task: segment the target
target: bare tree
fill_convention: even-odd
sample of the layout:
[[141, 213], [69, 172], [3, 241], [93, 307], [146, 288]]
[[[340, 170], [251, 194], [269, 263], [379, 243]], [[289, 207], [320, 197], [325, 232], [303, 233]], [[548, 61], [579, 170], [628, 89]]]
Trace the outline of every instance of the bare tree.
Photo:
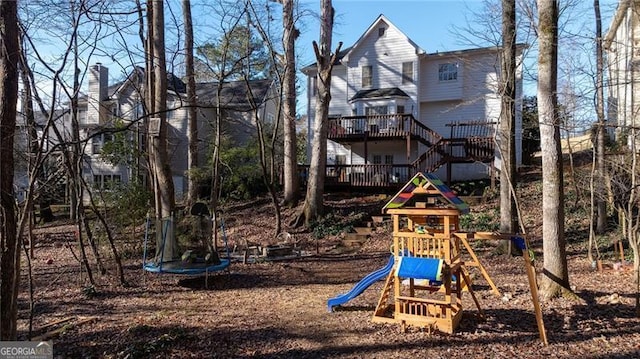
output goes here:
[[184, 25], [185, 40], [184, 38], [185, 66], [186, 86], [187, 96], [186, 103], [188, 107], [188, 136], [189, 140], [188, 157], [188, 204], [191, 205], [198, 199], [198, 189], [193, 170], [198, 167], [198, 129], [197, 118], [196, 95], [196, 89], [194, 69], [194, 54], [193, 29], [191, 11], [191, 4], [190, 0], [183, 0], [182, 5]]
[[[245, 63], [244, 52], [240, 55], [235, 52], [237, 44], [234, 40], [246, 7], [238, 14], [234, 14], [235, 9], [224, 9], [219, 23], [220, 28], [223, 32], [222, 37], [217, 44], [208, 44], [208, 51], [216, 55], [209, 58], [207, 51], [202, 54], [208, 68], [213, 74], [217, 83], [215, 89], [215, 116], [213, 126], [213, 133], [212, 144], [213, 150], [211, 163], [211, 189], [209, 201], [209, 206], [217, 217], [220, 191], [222, 185], [221, 180], [221, 156], [223, 133], [223, 122], [226, 115], [226, 112], [222, 94], [225, 83], [233, 76], [237, 75], [235, 71]], [[215, 251], [217, 250], [218, 236], [218, 231], [212, 230], [212, 243]], [[231, 19], [228, 27], [224, 27], [228, 19]], [[203, 52], [203, 48], [199, 50]]]
[[14, 137], [17, 113], [19, 61], [20, 56], [17, 11], [17, 2], [12, 0], [0, 0], [0, 100], [0, 160], [0, 221], [2, 225], [0, 231], [0, 341], [16, 340], [17, 334], [17, 313], [18, 305], [17, 301], [20, 279], [20, 261], [21, 235], [17, 232], [14, 193]]
[[297, 165], [297, 148], [296, 127], [295, 123], [296, 119], [296, 90], [295, 86], [296, 80], [295, 41], [299, 35], [299, 32], [295, 26], [294, 17], [294, 11], [295, 0], [273, 0], [277, 1], [283, 5], [283, 27], [284, 61], [285, 65], [283, 83], [283, 91], [284, 105], [283, 109], [284, 123], [284, 204], [294, 206], [298, 203], [299, 197], [299, 183]]
[[157, 133], [152, 134], [150, 140], [150, 150], [149, 159], [154, 185], [156, 216], [159, 219], [171, 216], [175, 206], [174, 189], [167, 149], [168, 125], [166, 119], [167, 79], [165, 53], [164, 26], [164, 2], [160, 0], [148, 0], [147, 5], [149, 14], [147, 42], [148, 46], [147, 52], [148, 60], [147, 75], [149, 86], [147, 96], [147, 105], [154, 117], [158, 118]]
[[[249, 14], [252, 18], [250, 22], [258, 32], [267, 49], [271, 64], [270, 71], [276, 79], [274, 86], [276, 94], [268, 96], [269, 100], [276, 96], [276, 114], [274, 122], [270, 124], [271, 128], [270, 141], [267, 143], [268, 132], [265, 128], [264, 119], [258, 116], [259, 107], [250, 85], [250, 75], [252, 71], [246, 71], [244, 76], [248, 95], [254, 117], [253, 121], [256, 125], [260, 156], [260, 163], [264, 182], [269, 191], [274, 208], [275, 216], [275, 237], [282, 231], [281, 205], [278, 200], [276, 184], [279, 177], [275, 170], [275, 164], [277, 160], [276, 149], [282, 136], [280, 136], [280, 128], [282, 113], [287, 111], [286, 107], [290, 105], [287, 100], [290, 96], [285, 93], [288, 86], [293, 84], [293, 109], [293, 133], [288, 134], [295, 140], [295, 58], [292, 66], [294, 70], [292, 75], [285, 53], [284, 70], [282, 64], [282, 55], [277, 52], [278, 45], [273, 35], [269, 32], [271, 16], [268, 12], [266, 18], [260, 16], [253, 3], [248, 1]], [[285, 203], [294, 204], [287, 200], [287, 182], [298, 184], [296, 170], [293, 175], [287, 172], [287, 128], [284, 132], [284, 159]], [[292, 181], [288, 181], [289, 174], [297, 178]], [[294, 195], [297, 202], [299, 195], [296, 190]], [[297, 165], [294, 154], [294, 165]], [[290, 10], [284, 10], [293, 12], [292, 6]], [[270, 1], [283, 2], [277, 0]], [[283, 107], [283, 97], [285, 103]], [[287, 126], [285, 117], [285, 127]], [[284, 37], [286, 38], [286, 29]]]
[[633, 259], [634, 279], [636, 286], [636, 315], [640, 317], [640, 215], [637, 210], [637, 205], [640, 198], [640, 194], [638, 190], [638, 156], [634, 155], [637, 151], [638, 135], [636, 127], [632, 127], [626, 131], [630, 139], [629, 144], [630, 145], [629, 154], [616, 156], [611, 156], [611, 161], [607, 163], [611, 171], [607, 183], [609, 192], [612, 200], [611, 204], [618, 214], [620, 230], [623, 237], [626, 237], [633, 252]]
[[596, 100], [596, 111], [598, 123], [596, 141], [597, 145], [596, 150], [596, 162], [597, 166], [595, 183], [597, 187], [595, 189], [598, 193], [596, 200], [597, 217], [596, 218], [596, 232], [601, 234], [605, 232], [607, 221], [607, 214], [604, 189], [605, 166], [604, 151], [605, 132], [604, 95], [604, 66], [602, 42], [602, 24], [599, 0], [594, 0], [594, 8], [596, 27]]
[[564, 199], [562, 157], [560, 142], [560, 125], [557, 110], [557, 80], [558, 0], [538, 0], [538, 29], [539, 43], [538, 66], [538, 107], [541, 142], [543, 182], [542, 204], [543, 208], [543, 238], [544, 266], [540, 292], [544, 297], [549, 298], [560, 295], [563, 290], [569, 290], [569, 284], [564, 233]]
[[518, 231], [518, 220], [516, 208], [515, 193], [516, 173], [516, 154], [515, 137], [516, 113], [515, 109], [516, 89], [516, 5], [515, 0], [502, 0], [502, 51], [501, 82], [502, 86], [501, 97], [501, 115], [497, 139], [502, 161], [500, 175], [500, 230], [504, 233], [513, 233]]
[[331, 95], [330, 90], [332, 69], [343, 42], [339, 43], [334, 53], [331, 52], [334, 11], [331, 0], [321, 0], [321, 8], [320, 45], [314, 41], [313, 46], [317, 64], [317, 99], [314, 119], [312, 148], [308, 182], [304, 205], [301, 212], [296, 221], [297, 226], [303, 223], [308, 226], [315, 220], [324, 214], [324, 205], [323, 201], [327, 144], [327, 121]]

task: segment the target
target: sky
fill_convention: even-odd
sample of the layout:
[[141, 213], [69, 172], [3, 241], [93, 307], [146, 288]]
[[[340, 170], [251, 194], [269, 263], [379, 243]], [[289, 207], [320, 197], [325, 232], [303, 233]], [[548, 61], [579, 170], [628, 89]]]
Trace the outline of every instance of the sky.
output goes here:
[[[343, 47], [351, 46], [373, 22], [382, 13], [411, 39], [428, 52], [447, 51], [468, 48], [469, 44], [464, 44], [452, 31], [454, 27], [468, 27], [468, 20], [473, 20], [473, 12], [481, 12], [484, 8], [484, 0], [402, 0], [398, 1], [388, 0], [334, 0], [333, 5], [336, 11], [336, 19], [334, 25], [334, 42], [344, 41]], [[319, 29], [317, 20], [313, 21], [306, 17], [300, 43], [309, 43], [319, 38]], [[603, 27], [606, 31], [610, 22], [610, 18], [618, 0], [601, 0]], [[302, 0], [303, 4], [311, 10], [319, 12], [319, 1]], [[592, 1], [582, 0], [586, 16], [593, 16]], [[309, 44], [309, 60], [314, 61], [311, 47]]]

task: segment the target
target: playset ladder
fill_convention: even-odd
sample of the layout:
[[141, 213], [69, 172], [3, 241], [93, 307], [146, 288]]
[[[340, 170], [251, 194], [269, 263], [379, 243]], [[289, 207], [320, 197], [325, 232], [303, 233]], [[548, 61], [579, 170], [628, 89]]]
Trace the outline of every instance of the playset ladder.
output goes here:
[[387, 312], [389, 306], [389, 302], [392, 291], [394, 284], [395, 271], [392, 269], [389, 273], [387, 277], [379, 300], [373, 315], [374, 320], [382, 321], [386, 322], [390, 320], [393, 321], [393, 318], [388, 317]]

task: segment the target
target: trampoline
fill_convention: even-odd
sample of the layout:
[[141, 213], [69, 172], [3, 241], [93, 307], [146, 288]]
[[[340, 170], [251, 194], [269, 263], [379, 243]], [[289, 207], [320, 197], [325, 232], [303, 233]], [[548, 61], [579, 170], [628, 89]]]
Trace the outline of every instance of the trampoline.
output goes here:
[[230, 259], [220, 259], [220, 263], [218, 264], [202, 262], [186, 263], [180, 260], [161, 262], [157, 265], [151, 262], [144, 264], [144, 270], [148, 272], [157, 273], [164, 273], [188, 275], [197, 275], [209, 272], [221, 271], [227, 268], [230, 264]]
[[[208, 274], [225, 270], [230, 266], [230, 257], [224, 224], [224, 221], [220, 217], [220, 226], [224, 243], [226, 258], [216, 258], [208, 261], [203, 258], [194, 258], [190, 260], [183, 260], [178, 253], [178, 246], [175, 233], [175, 226], [173, 217], [163, 219], [156, 224], [156, 245], [154, 258], [150, 260], [147, 258], [148, 250], [149, 235], [151, 224], [150, 218], [148, 216], [146, 226], [144, 242], [143, 263], [143, 271], [153, 273], [161, 273], [183, 275], [199, 275], [204, 274], [208, 283]], [[209, 210], [204, 211], [200, 205], [197, 210], [192, 209], [191, 213], [200, 216], [203, 223], [202, 218], [208, 218]], [[216, 222], [215, 216], [211, 221]], [[216, 230], [215, 224], [212, 230]]]

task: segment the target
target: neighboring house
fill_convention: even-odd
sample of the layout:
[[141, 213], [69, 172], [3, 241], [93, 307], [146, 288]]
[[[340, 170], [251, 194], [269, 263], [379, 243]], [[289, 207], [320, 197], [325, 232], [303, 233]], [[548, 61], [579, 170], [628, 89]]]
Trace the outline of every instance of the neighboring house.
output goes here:
[[[619, 4], [609, 29], [605, 37], [603, 46], [606, 51], [606, 57], [608, 65], [608, 107], [607, 116], [610, 123], [616, 125], [615, 136], [621, 136], [626, 128], [640, 126], [639, 112], [640, 108], [640, 88], [638, 84], [640, 80], [640, 45], [638, 41], [640, 37], [640, 27], [639, 20], [640, 2], [636, 1], [622, 0]], [[628, 141], [633, 137], [629, 136]]]
[[[498, 90], [500, 71], [500, 49], [495, 47], [446, 52], [427, 53], [389, 21], [384, 15], [380, 15], [354, 45], [340, 52], [332, 74], [331, 101], [329, 110], [327, 164], [327, 183], [357, 187], [400, 187], [417, 172], [434, 172], [447, 181], [487, 178], [494, 164], [499, 168], [499, 162], [493, 139], [501, 108], [501, 99]], [[308, 126], [311, 140], [315, 112], [317, 69], [315, 63], [302, 69], [307, 78], [308, 96], [307, 100]], [[516, 129], [516, 143], [517, 163], [521, 164], [521, 123], [522, 69], [519, 65], [517, 70]], [[517, 46], [520, 58], [523, 46]]]
[[[103, 160], [101, 152], [105, 144], [114, 139], [117, 121], [126, 126], [127, 141], [134, 148], [144, 149], [146, 142], [146, 119], [143, 102], [144, 69], [137, 67], [124, 81], [108, 86], [108, 69], [99, 63], [90, 68], [88, 78], [88, 94], [79, 99], [79, 109], [80, 139], [87, 140], [84, 150], [83, 178], [97, 188], [107, 188], [114, 182], [130, 183], [135, 177], [145, 182], [147, 177], [146, 164], [141, 156], [132, 156], [125, 164], [113, 165]], [[204, 164], [210, 152], [210, 145], [217, 104], [220, 104], [224, 118], [222, 124], [222, 134], [236, 145], [244, 145], [255, 133], [254, 113], [257, 111], [259, 118], [264, 121], [272, 121], [276, 113], [271, 80], [250, 81], [251, 92], [255, 106], [250, 105], [249, 94], [245, 81], [223, 83], [218, 101], [217, 83], [198, 83], [197, 87], [199, 163]], [[188, 147], [189, 139], [187, 110], [185, 106], [186, 86], [179, 78], [169, 73], [166, 117], [168, 126], [168, 151], [175, 189], [176, 199], [180, 200], [187, 191]], [[64, 127], [69, 139], [70, 115], [66, 116]]]

